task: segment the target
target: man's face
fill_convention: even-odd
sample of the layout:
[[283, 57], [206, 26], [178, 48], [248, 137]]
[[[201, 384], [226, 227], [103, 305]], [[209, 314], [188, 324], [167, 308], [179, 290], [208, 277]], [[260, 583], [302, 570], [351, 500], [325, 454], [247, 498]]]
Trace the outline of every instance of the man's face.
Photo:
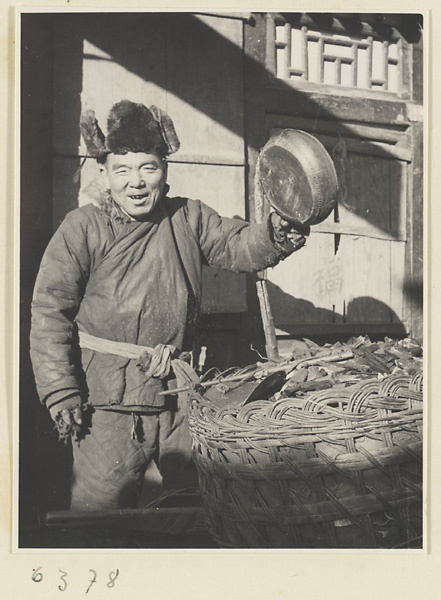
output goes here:
[[109, 154], [105, 164], [101, 168], [106, 185], [110, 190], [113, 198], [122, 208], [126, 213], [136, 219], [144, 218], [152, 212], [164, 194], [167, 172], [166, 164], [156, 152], [149, 154], [141, 152], [129, 152], [123, 155]]

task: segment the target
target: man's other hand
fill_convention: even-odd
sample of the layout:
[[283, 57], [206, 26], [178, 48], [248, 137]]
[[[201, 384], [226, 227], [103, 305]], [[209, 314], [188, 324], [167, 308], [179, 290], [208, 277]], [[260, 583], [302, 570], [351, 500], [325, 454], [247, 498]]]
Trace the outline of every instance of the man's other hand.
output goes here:
[[80, 432], [83, 424], [83, 414], [82, 399], [78, 396], [73, 396], [56, 404], [49, 409], [51, 416], [55, 423], [61, 435], [75, 434]]

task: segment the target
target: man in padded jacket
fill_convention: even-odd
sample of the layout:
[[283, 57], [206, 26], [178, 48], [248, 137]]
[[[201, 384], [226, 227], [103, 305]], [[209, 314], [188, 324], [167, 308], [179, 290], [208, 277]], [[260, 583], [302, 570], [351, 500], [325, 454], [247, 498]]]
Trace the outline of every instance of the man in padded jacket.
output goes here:
[[32, 306], [31, 355], [39, 397], [49, 410], [61, 436], [74, 435], [71, 509], [82, 510], [135, 507], [140, 493], [143, 477], [149, 462], [155, 459], [166, 487], [186, 487], [192, 479], [191, 444], [182, 397], [159, 395], [162, 391], [183, 381], [191, 381], [196, 376], [181, 356], [190, 349], [200, 306], [202, 265], [206, 264], [238, 272], [253, 272], [272, 266], [304, 244], [306, 238], [273, 213], [263, 224], [253, 224], [240, 220], [223, 218], [202, 202], [168, 195], [166, 156], [179, 148], [179, 142], [170, 117], [160, 109], [124, 100], [111, 107], [105, 138], [90, 110], [82, 116], [81, 129], [90, 154], [96, 157], [101, 170], [101, 183], [91, 189], [91, 202], [69, 213], [56, 231], [45, 252], [36, 282]]

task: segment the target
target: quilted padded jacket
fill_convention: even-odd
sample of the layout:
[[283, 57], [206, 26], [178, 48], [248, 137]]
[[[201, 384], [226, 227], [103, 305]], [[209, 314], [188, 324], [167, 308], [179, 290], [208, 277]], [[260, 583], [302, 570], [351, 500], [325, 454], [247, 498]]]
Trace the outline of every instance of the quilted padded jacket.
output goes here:
[[[202, 268], [204, 264], [238, 272], [254, 272], [273, 265], [293, 251], [293, 246], [275, 241], [270, 218], [265, 224], [253, 224], [237, 219], [223, 218], [202, 202], [180, 197], [165, 197], [149, 222], [134, 221], [127, 217], [111, 199], [105, 196], [69, 213], [55, 233], [45, 252], [35, 286], [32, 306], [31, 355], [38, 392], [41, 400], [48, 408], [75, 394], [95, 405], [146, 405], [160, 407], [164, 399], [156, 393], [164, 388], [160, 380], [145, 381], [144, 373], [135, 365], [136, 361], [79, 348], [76, 338], [77, 328], [97, 337], [153, 347], [159, 343], [172, 344], [181, 350], [190, 349], [194, 328], [200, 309]], [[164, 294], [152, 309], [151, 292], [158, 283]], [[154, 240], [161, 242], [157, 254], [152, 254]], [[173, 299], [166, 298], [168, 276]]]

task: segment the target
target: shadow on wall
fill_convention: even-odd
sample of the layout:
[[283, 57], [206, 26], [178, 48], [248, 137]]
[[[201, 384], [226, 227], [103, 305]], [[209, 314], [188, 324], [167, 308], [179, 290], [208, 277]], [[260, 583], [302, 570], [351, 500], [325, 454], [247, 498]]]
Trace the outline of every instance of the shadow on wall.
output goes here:
[[[305, 336], [319, 344], [348, 341], [349, 337], [368, 334], [372, 341], [382, 340], [387, 336], [397, 340], [409, 335], [405, 325], [388, 305], [372, 297], [357, 297], [350, 302], [344, 315], [322, 308], [316, 307], [313, 303], [303, 299], [293, 297], [271, 282], [267, 281], [269, 300], [274, 314], [274, 308], [278, 306], [278, 314], [285, 315], [286, 319], [285, 323], [275, 323], [279, 340], [279, 349], [283, 352], [289, 351], [294, 340]], [[260, 360], [259, 355], [266, 356], [260, 313], [251, 316], [255, 321], [256, 334], [245, 341], [239, 353], [237, 346], [238, 342], [235, 329], [239, 327], [236, 321], [237, 315], [228, 315], [229, 321], [221, 328], [212, 321], [208, 315], [202, 315], [201, 324], [195, 346], [197, 350], [203, 345], [207, 347], [205, 369], [216, 368], [222, 371], [233, 366], [242, 367]]]
[[[314, 324], [318, 335], [320, 335], [320, 327], [323, 326], [323, 332], [327, 324], [345, 324], [353, 330], [349, 335], [358, 332], [374, 331], [376, 327], [384, 333], [381, 335], [392, 335], [398, 337], [404, 337], [407, 333], [406, 328], [394, 311], [386, 303], [371, 297], [365, 296], [355, 298], [348, 303], [345, 314], [341, 314], [324, 308], [316, 307], [313, 303], [303, 299], [296, 298], [285, 292], [278, 286], [268, 280], [267, 284], [270, 302], [273, 306], [277, 306], [279, 314], [285, 315], [285, 323], [276, 323], [276, 328], [290, 334], [295, 334], [296, 326], [301, 330], [304, 324]], [[336, 332], [332, 335], [336, 338], [340, 335]], [[344, 338], [343, 331], [340, 338]]]

